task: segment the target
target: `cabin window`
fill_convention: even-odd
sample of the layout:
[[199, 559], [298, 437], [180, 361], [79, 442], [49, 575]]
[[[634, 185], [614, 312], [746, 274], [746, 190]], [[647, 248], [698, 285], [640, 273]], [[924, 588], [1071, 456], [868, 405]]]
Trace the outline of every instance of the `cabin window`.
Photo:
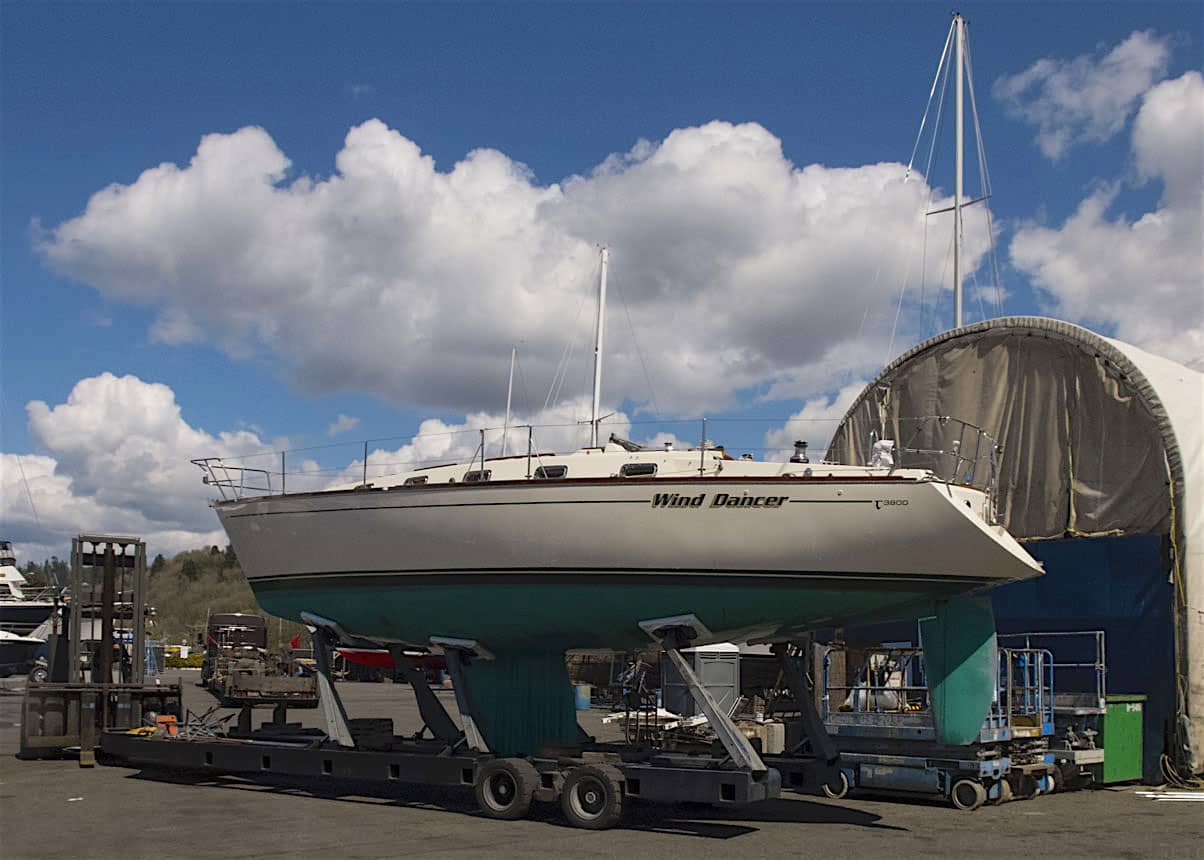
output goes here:
[[403, 486], [409, 486], [422, 485], [428, 483], [429, 476], [425, 475], [420, 476], [414, 476], [407, 478], [403, 481]]
[[484, 470], [477, 470], [466, 472], [462, 479], [464, 483], [477, 483], [489, 481], [491, 476], [491, 470], [486, 469]]
[[628, 463], [621, 466], [619, 473], [621, 477], [639, 477], [654, 476], [657, 471], [657, 464], [653, 463]]
[[567, 465], [561, 464], [556, 465], [540, 466], [534, 471], [534, 478], [539, 479], [562, 479], [566, 477], [568, 470]]

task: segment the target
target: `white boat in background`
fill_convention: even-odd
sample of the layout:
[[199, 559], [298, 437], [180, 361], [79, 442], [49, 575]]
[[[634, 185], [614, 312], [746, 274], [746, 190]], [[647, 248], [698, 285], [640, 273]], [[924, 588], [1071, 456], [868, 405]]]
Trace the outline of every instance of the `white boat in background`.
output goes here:
[[61, 594], [61, 588], [45, 588], [32, 592], [27, 591], [28, 581], [16, 566], [15, 554], [11, 541], [0, 541], [0, 631], [20, 636], [28, 635], [44, 623], [56, 608], [55, 598]]
[[49, 617], [27, 635], [18, 635], [5, 630], [0, 630], [0, 678], [28, 674], [41, 663], [42, 667], [39, 680], [45, 680], [45, 647], [47, 638], [53, 634], [56, 619]]

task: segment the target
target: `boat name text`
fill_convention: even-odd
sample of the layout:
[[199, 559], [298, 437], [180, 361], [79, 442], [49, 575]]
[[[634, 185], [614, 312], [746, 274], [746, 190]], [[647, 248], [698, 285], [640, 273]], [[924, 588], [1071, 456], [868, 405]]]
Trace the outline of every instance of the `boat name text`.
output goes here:
[[712, 508], [779, 508], [789, 500], [789, 496], [742, 496], [716, 492], [707, 506], [707, 492], [692, 496], [675, 493], [665, 493], [663, 494], [654, 494], [651, 504], [653, 508], [700, 508], [706, 506]]

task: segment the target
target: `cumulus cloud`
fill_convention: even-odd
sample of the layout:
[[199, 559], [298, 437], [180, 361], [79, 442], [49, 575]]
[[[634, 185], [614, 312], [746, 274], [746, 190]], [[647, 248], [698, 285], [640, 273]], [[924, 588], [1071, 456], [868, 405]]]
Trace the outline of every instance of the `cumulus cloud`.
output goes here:
[[[645, 363], [661, 410], [687, 415], [727, 408], [748, 388], [782, 397], [807, 396], [829, 389], [832, 372], [872, 372], [882, 355], [865, 344], [885, 342], [893, 324], [899, 274], [915, 259], [929, 189], [893, 162], [856, 167], [796, 166], [783, 156], [780, 141], [760, 125], [718, 122], [674, 131], [660, 143], [641, 142], [584, 174], [549, 185], [536, 184], [528, 168], [495, 150], [478, 149], [444, 172], [413, 142], [376, 119], [350, 129], [329, 178], [294, 176], [289, 159], [260, 127], [206, 136], [188, 165], [164, 164], [146, 171], [131, 185], [112, 185], [94, 194], [83, 213], [40, 236], [39, 249], [49, 265], [113, 299], [157, 308], [152, 336], [169, 344], [205, 340], [237, 357], [266, 352], [292, 369], [298, 385], [312, 391], [363, 390], [423, 409], [497, 410], [504, 395], [504, 357], [519, 340], [531, 385], [552, 381], [567, 340], [589, 344], [598, 243], [613, 248], [605, 380], [607, 395], [646, 403]], [[587, 388], [587, 345], [568, 375], [567, 395]], [[969, 248], [975, 264], [986, 242]]]
[[185, 422], [171, 388], [129, 376], [119, 377], [106, 373], [77, 382], [65, 402], [54, 406], [36, 400], [27, 405], [31, 438], [46, 454], [0, 454], [0, 530], [27, 554], [49, 549], [62, 556], [72, 536], [85, 531], [139, 535], [148, 541], [151, 551], [169, 553], [201, 545], [224, 544], [226, 540], [206, 502], [214, 493], [201, 484], [201, 473], [188, 459], [207, 456], [239, 456], [263, 450], [267, 445], [255, 434], [244, 431], [210, 434]]
[[1204, 368], [1204, 253], [1201, 246], [1204, 224], [1201, 208], [1201, 190], [1204, 186], [1204, 77], [1194, 71], [1156, 85], [1145, 94], [1134, 124], [1132, 145], [1139, 177], [1163, 183], [1159, 207], [1134, 219], [1108, 213], [1121, 186], [1115, 182], [1101, 186], [1058, 228], [1026, 224], [1015, 233], [1009, 252], [1014, 265], [1026, 273], [1057, 315], [1113, 328], [1120, 339], [1198, 368]]
[[795, 441], [806, 441], [808, 445], [808, 456], [814, 463], [822, 460], [832, 437], [848, 409], [867, 384], [863, 379], [846, 384], [836, 394], [810, 399], [779, 428], [772, 429], [765, 434], [765, 460], [786, 460], [793, 454]]
[[[589, 444], [589, 420], [591, 404], [589, 398], [576, 398], [528, 413], [512, 413], [507, 433], [504, 414], [480, 412], [467, 415], [462, 423], [431, 418], [421, 422], [417, 433], [397, 448], [377, 447], [368, 454], [367, 480], [396, 474], [431, 465], [470, 461], [481, 456], [481, 445], [484, 440], [486, 458], [502, 456], [504, 437], [506, 455], [526, 454], [528, 450], [528, 427], [532, 427], [529, 448], [536, 453], [552, 453], [572, 451]], [[361, 455], [352, 460], [349, 465], [315, 469], [307, 479], [312, 489], [361, 481], [365, 477], [364, 461]], [[613, 434], [626, 438], [630, 436], [632, 425], [627, 415], [620, 411], [604, 408], [601, 413], [606, 416], [599, 428], [599, 438], [603, 443]], [[648, 442], [661, 448], [660, 438]]]
[[[229, 465], [268, 470], [271, 476], [248, 475], [248, 484], [279, 491], [280, 448], [287, 447], [288, 439], [262, 440], [259, 434], [243, 430], [212, 434], [187, 424], [169, 386], [105, 373], [78, 381], [65, 402], [52, 406], [38, 400], [27, 404], [30, 434], [44, 454], [0, 453], [0, 532], [15, 542], [22, 560], [66, 555], [71, 537], [82, 532], [129, 534], [146, 539], [151, 552], [168, 554], [205, 545], [224, 545], [227, 540], [208, 504], [219, 491], [202, 483], [202, 473], [189, 460], [206, 457], [224, 457]], [[368, 480], [440, 463], [466, 462], [479, 455], [483, 428], [486, 458], [502, 455], [504, 414], [476, 412], [458, 422], [433, 419], [422, 421], [416, 434], [397, 448], [378, 447], [368, 454]], [[515, 456], [528, 451], [528, 424], [535, 453], [567, 452], [589, 443], [590, 399], [577, 397], [547, 408], [512, 415], [506, 452]], [[285, 474], [289, 491], [317, 490], [336, 485], [361, 482], [365, 473], [359, 443], [308, 449], [322, 457], [288, 457]], [[618, 409], [604, 408], [600, 437], [633, 435], [629, 417]], [[671, 434], [662, 433], [644, 442], [660, 448], [662, 440], [677, 441]]]
[[1068, 60], [1044, 58], [1016, 75], [1000, 77], [992, 90], [1011, 115], [1037, 127], [1037, 143], [1047, 157], [1058, 159], [1077, 143], [1106, 141], [1119, 133], [1144, 93], [1166, 73], [1170, 57], [1169, 39], [1148, 31], [1137, 31], [1105, 53], [1103, 48]]
[[332, 437], [355, 428], [359, 423], [359, 419], [355, 417], [345, 415], [340, 413], [335, 421], [330, 424], [327, 429], [327, 435]]

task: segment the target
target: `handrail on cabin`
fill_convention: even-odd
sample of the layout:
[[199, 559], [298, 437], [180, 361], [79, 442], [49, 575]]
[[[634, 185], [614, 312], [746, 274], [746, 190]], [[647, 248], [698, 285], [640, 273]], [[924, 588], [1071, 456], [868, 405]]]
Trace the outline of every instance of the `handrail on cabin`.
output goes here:
[[[359, 443], [341, 443], [234, 457], [207, 457], [190, 460], [204, 472], [203, 483], [216, 488], [222, 500], [286, 493], [290, 478], [309, 480], [331, 475], [346, 480], [352, 468], [364, 487], [369, 484], [370, 443], [375, 440], [365, 440]], [[924, 468], [946, 481], [974, 486], [993, 494], [998, 468], [999, 447], [993, 437], [977, 425], [947, 415], [888, 420], [886, 433], [894, 437], [899, 463], [889, 462], [890, 467]], [[480, 436], [472, 455], [459, 458], [449, 455], [446, 459], [483, 463], [488, 459], [487, 448], [499, 443], [503, 435], [527, 434], [528, 459], [541, 457], [535, 441], [535, 431], [556, 431], [581, 425], [551, 424], [468, 429], [449, 433], [420, 434], [409, 438], [412, 444], [422, 439], [467, 433]], [[363, 445], [361, 458], [345, 467], [326, 470], [307, 460], [300, 471], [288, 472], [289, 455], [352, 444]], [[685, 443], [700, 452], [722, 448], [707, 439], [707, 426], [725, 422], [749, 423], [747, 418], [721, 419], [701, 419], [698, 442]], [[240, 465], [240, 461], [253, 456], [279, 457], [278, 470]], [[758, 419], [778, 430], [795, 423], [825, 422], [831, 419], [764, 419]], [[440, 461], [385, 463], [384, 468], [394, 468], [393, 475]], [[756, 448], [743, 445], [743, 450], [761, 451], [767, 460], [776, 455], [786, 458], [790, 449], [779, 447]], [[628, 451], [660, 450], [611, 436]], [[792, 462], [805, 462], [806, 443], [796, 441]], [[695, 424], [695, 421], [656, 422], [663, 425]], [[868, 454], [880, 434], [872, 433]], [[374, 466], [378, 472], [383, 466], [378, 461]], [[764, 444], [772, 445], [768, 433]]]

